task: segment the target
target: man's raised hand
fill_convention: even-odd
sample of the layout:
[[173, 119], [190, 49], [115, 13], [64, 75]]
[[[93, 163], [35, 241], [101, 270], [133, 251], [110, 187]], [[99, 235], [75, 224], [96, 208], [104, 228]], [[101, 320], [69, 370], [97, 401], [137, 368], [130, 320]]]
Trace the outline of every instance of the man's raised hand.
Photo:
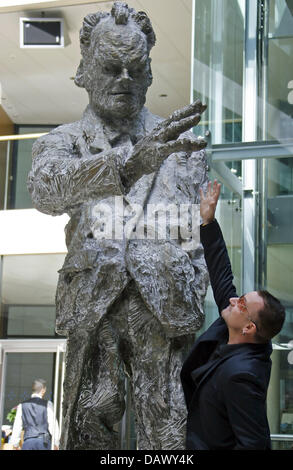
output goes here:
[[202, 224], [208, 224], [214, 220], [216, 208], [220, 193], [221, 186], [215, 178], [213, 185], [209, 180], [207, 190], [205, 195], [201, 187], [200, 190], [200, 213], [202, 220]]

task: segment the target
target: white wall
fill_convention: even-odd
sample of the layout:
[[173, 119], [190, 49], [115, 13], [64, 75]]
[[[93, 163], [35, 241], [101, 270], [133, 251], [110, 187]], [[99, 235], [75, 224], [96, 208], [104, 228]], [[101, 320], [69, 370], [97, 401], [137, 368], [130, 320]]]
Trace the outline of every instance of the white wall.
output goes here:
[[21, 210], [12, 210], [0, 211], [0, 255], [34, 254], [57, 253], [66, 253], [67, 249], [65, 243], [65, 236], [64, 229], [69, 219], [68, 215], [63, 215], [55, 217], [41, 213], [34, 209], [23, 209]]

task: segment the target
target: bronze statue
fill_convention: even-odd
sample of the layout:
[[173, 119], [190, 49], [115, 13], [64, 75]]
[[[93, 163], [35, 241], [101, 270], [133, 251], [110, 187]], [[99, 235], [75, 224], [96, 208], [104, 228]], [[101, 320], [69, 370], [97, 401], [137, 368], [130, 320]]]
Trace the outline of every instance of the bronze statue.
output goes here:
[[[198, 123], [205, 108], [199, 101], [175, 112], [165, 120], [149, 112], [144, 106], [147, 90], [152, 81], [149, 52], [155, 43], [155, 35], [146, 13], [138, 12], [117, 1], [110, 12], [86, 15], [80, 34], [82, 58], [75, 79], [77, 85], [85, 88], [89, 96], [89, 103], [80, 121], [60, 126], [36, 141], [33, 148], [33, 162], [28, 184], [35, 207], [42, 212], [53, 215], [68, 213], [71, 219], [66, 227], [67, 255], [59, 277], [56, 296], [56, 331], [67, 336], [66, 376], [64, 386], [62, 449], [119, 449], [117, 428], [125, 409], [125, 375], [129, 376], [139, 449], [184, 449], [186, 409], [179, 376], [185, 350], [192, 344], [194, 332], [200, 327], [203, 319], [203, 305], [208, 279], [202, 248], [198, 244], [188, 251], [183, 237], [159, 239], [156, 227], [151, 235], [143, 236], [147, 224], [143, 220], [148, 206], [160, 204], [177, 206], [198, 203], [198, 189], [207, 183], [204, 141], [188, 130]], [[123, 207], [125, 218], [117, 233], [117, 203]], [[128, 236], [120, 232], [123, 226], [128, 226]], [[104, 230], [109, 221], [111, 230]]]

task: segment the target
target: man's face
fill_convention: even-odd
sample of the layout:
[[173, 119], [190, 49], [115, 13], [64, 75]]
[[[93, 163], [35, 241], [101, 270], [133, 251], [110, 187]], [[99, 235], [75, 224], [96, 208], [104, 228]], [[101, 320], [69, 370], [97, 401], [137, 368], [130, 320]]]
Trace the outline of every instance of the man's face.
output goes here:
[[258, 312], [264, 308], [264, 303], [263, 298], [259, 295], [257, 291], [253, 291], [245, 294], [240, 297], [234, 297], [229, 299], [230, 305], [222, 311], [222, 316], [226, 323], [229, 329], [241, 333], [242, 330], [247, 323], [251, 322], [255, 324], [258, 330]]
[[145, 102], [146, 94], [147, 90], [151, 83], [151, 77], [150, 66], [145, 35], [137, 29], [122, 25], [116, 25], [111, 27], [106, 24], [93, 33], [91, 48], [92, 48], [92, 62], [86, 66], [85, 75], [85, 83], [90, 99], [90, 103], [95, 110], [102, 116], [112, 119], [119, 118], [133, 118], [139, 113]]

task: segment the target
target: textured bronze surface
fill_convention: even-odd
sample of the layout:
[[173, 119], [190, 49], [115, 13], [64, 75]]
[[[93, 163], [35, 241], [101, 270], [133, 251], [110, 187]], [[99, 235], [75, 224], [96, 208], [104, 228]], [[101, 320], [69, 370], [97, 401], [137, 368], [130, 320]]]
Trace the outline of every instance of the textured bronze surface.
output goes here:
[[[33, 148], [33, 163], [27, 184], [35, 207], [42, 212], [53, 215], [68, 213], [71, 219], [66, 227], [67, 255], [59, 276], [56, 297], [57, 318], [56, 331], [67, 336], [66, 371], [64, 387], [62, 449], [119, 449], [117, 426], [125, 410], [125, 375], [130, 380], [139, 449], [184, 449], [186, 409], [179, 376], [183, 358], [203, 320], [203, 303], [208, 282], [208, 278], [201, 245], [187, 251], [182, 238], [139, 237], [135, 234], [147, 210], [153, 204], [173, 205], [195, 204], [199, 202], [198, 188], [207, 184], [205, 142], [190, 131], [198, 122], [205, 107], [199, 101], [174, 112], [166, 121], [152, 114], [144, 107], [146, 92], [152, 81], [149, 53], [155, 42], [155, 36], [148, 15], [133, 10], [123, 3], [115, 2], [111, 13], [90, 14], [84, 20], [80, 35], [82, 59], [75, 80], [76, 84], [85, 88], [89, 96], [89, 104], [80, 121], [60, 126], [36, 141]], [[117, 201], [123, 206], [126, 216], [124, 225], [133, 236], [118, 236], [114, 229], [117, 222]], [[108, 209], [106, 225], [113, 219], [111, 229], [101, 237], [106, 224], [100, 207]]]

